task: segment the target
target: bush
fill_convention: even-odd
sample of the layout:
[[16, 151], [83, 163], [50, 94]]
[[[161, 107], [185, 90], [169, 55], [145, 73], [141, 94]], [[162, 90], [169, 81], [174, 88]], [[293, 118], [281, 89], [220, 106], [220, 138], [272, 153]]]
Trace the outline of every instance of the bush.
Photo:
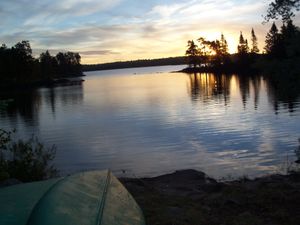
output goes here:
[[58, 170], [54, 168], [55, 167], [49, 163], [54, 159], [56, 152], [56, 147], [54, 146], [47, 148], [39, 141], [37, 137], [32, 136], [29, 140], [22, 140], [14, 141], [12, 138], [12, 134], [14, 131], [10, 132], [0, 129], [0, 181], [10, 178], [14, 178], [19, 180], [23, 182], [28, 182], [41, 180], [48, 179], [54, 177], [58, 175]]

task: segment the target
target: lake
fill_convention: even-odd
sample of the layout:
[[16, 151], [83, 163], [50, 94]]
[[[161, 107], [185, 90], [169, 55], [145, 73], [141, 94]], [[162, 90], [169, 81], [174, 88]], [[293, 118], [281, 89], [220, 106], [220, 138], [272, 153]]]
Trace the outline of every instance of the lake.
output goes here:
[[153, 176], [187, 168], [198, 169], [216, 178], [244, 176], [254, 177], [285, 170], [287, 163], [295, 161], [295, 153], [300, 135], [300, 88], [288, 88], [274, 85], [262, 76], [252, 76], [170, 73], [183, 68], [183, 66], [166, 66], [162, 67], [153, 67], [87, 72], [82, 85], [43, 88], [19, 93], [6, 93], [6, 97], [14, 100], [7, 109], [0, 109], [0, 127], [6, 129], [17, 129], [17, 137], [29, 138], [33, 133], [48, 146], [55, 144], [57, 148], [55, 164], [63, 175], [79, 171], [110, 168], [116, 175], [135, 176]]

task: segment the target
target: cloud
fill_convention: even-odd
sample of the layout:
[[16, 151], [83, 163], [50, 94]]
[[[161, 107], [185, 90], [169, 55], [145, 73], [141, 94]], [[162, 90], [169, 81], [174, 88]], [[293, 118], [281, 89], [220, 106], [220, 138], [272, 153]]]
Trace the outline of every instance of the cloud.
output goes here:
[[184, 54], [187, 40], [196, 39], [201, 35], [211, 40], [219, 38], [222, 31], [229, 42], [231, 51], [235, 51], [239, 32], [242, 31], [249, 40], [251, 28], [254, 27], [260, 43], [260, 48], [262, 48], [264, 37], [269, 29], [268, 25], [263, 26], [261, 16], [266, 10], [267, 4], [252, 0], [222, 0], [218, 1], [206, 0], [168, 0], [164, 1], [150, 0], [145, 2], [124, 0], [99, 1], [93, 0], [68, 0], [64, 1], [52, 0], [41, 1], [37, 0], [13, 0], [9, 1], [0, 1], [0, 8], [1, 24], [0, 37], [2, 42], [12, 45], [21, 40], [29, 40], [34, 49], [63, 49], [82, 52], [82, 61], [91, 61], [94, 56], [94, 63], [106, 61], [125, 60], [140, 58], [150, 58], [174, 56]]
[[101, 0], [96, 1], [94, 0], [46, 0], [42, 1], [36, 0], [12, 0], [8, 2], [2, 1], [0, 3], [0, 8], [5, 9], [5, 10], [0, 11], [0, 15], [5, 14], [17, 15], [17, 18], [13, 19], [16, 21], [19, 17], [19, 25], [29, 26], [46, 25], [51, 25], [68, 20], [72, 21], [74, 18], [87, 16], [96, 13], [100, 13], [111, 9], [121, 3], [122, 0], [109, 0], [111, 1]]
[[110, 51], [112, 50], [98, 50], [92, 51], [93, 50], [89, 51], [80, 51], [79, 53], [82, 55], [101, 55], [114, 54], [118, 54], [115, 52]]
[[184, 5], [185, 4], [174, 4], [172, 5], [158, 5], [153, 8], [150, 12], [149, 14], [151, 15], [152, 14], [156, 15], [157, 14], [161, 17], [166, 18], [164, 17], [169, 17], [173, 15], [181, 9]]

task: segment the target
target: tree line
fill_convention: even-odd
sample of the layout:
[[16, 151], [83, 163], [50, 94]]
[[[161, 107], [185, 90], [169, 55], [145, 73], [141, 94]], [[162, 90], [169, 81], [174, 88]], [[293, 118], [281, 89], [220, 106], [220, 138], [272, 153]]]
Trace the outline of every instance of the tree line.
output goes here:
[[7, 84], [20, 84], [36, 82], [42, 81], [69, 76], [78, 76], [82, 75], [81, 57], [79, 53], [69, 52], [58, 52], [55, 56], [51, 56], [48, 50], [40, 54], [39, 58], [34, 58], [32, 54], [32, 50], [29, 41], [22, 41], [17, 43], [13, 46], [9, 48], [6, 44], [2, 44], [0, 48], [0, 80], [2, 85]]
[[300, 32], [299, 28], [294, 25], [292, 20], [288, 20], [287, 22], [283, 23], [283, 24], [279, 30], [276, 25], [275, 22], [272, 24], [271, 28], [266, 37], [265, 44], [265, 50], [267, 55], [272, 58], [289, 58], [299, 56], [300, 52], [299, 39], [300, 41]]
[[299, 65], [300, 59], [300, 31], [299, 27], [295, 26], [292, 20], [285, 20], [280, 28], [278, 29], [274, 21], [266, 37], [265, 42], [265, 52], [263, 60], [262, 60], [256, 64], [266, 73], [269, 74], [278, 81], [283, 82], [289, 82], [295, 85], [300, 84], [300, 69]]
[[189, 67], [185, 71], [206, 70], [217, 70], [234, 72], [238, 72], [256, 70], [261, 70], [266, 72], [279, 74], [285, 71], [286, 72], [299, 76], [300, 72], [299, 66], [297, 66], [300, 60], [300, 31], [299, 27], [295, 26], [292, 19], [294, 15], [294, 11], [300, 11], [300, 0], [276, 0], [270, 3], [264, 22], [268, 22], [271, 19], [278, 19], [280, 16], [282, 21], [282, 25], [279, 30], [274, 21], [266, 36], [263, 54], [259, 54], [258, 40], [253, 27], [251, 31], [251, 37], [250, 44], [244, 36], [242, 32], [240, 32], [239, 41], [237, 48], [237, 53], [230, 55], [228, 52], [228, 44], [223, 34], [222, 33], [220, 39], [209, 41], [202, 37], [198, 38], [196, 42], [193, 40], [189, 40], [186, 51]]
[[249, 47], [248, 40], [244, 38], [244, 37], [241, 31], [239, 38], [239, 43], [237, 47], [237, 56], [234, 57], [228, 53], [228, 44], [226, 38], [222, 32], [220, 39], [212, 41], [207, 40], [203, 37], [198, 38], [196, 43], [194, 40], [189, 40], [187, 46], [186, 55], [188, 58], [188, 63], [190, 67], [195, 68], [197, 67], [202, 68], [228, 69], [234, 66], [240, 66], [242, 69], [242, 65], [246, 62], [253, 59], [259, 52], [257, 38], [253, 28], [251, 31], [251, 48]]
[[83, 71], [107, 70], [116, 69], [128, 68], [145, 67], [153, 66], [174, 65], [185, 65], [186, 63], [186, 57], [184, 56], [180, 56], [176, 57], [163, 58], [155, 59], [144, 59], [129, 61], [124, 61], [108, 63], [97, 64], [83, 65]]

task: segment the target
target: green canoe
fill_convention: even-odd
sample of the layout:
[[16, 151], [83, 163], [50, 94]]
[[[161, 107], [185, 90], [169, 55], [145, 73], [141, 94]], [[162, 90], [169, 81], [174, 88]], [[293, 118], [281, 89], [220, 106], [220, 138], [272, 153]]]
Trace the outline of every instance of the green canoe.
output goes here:
[[138, 225], [145, 224], [142, 212], [133, 198], [117, 178], [108, 171], [94, 171], [90, 172], [84, 172], [63, 178], [53, 179], [45, 181], [21, 184], [3, 188], [0, 189], [0, 225], [112, 225], [116, 224], [121, 225]]

